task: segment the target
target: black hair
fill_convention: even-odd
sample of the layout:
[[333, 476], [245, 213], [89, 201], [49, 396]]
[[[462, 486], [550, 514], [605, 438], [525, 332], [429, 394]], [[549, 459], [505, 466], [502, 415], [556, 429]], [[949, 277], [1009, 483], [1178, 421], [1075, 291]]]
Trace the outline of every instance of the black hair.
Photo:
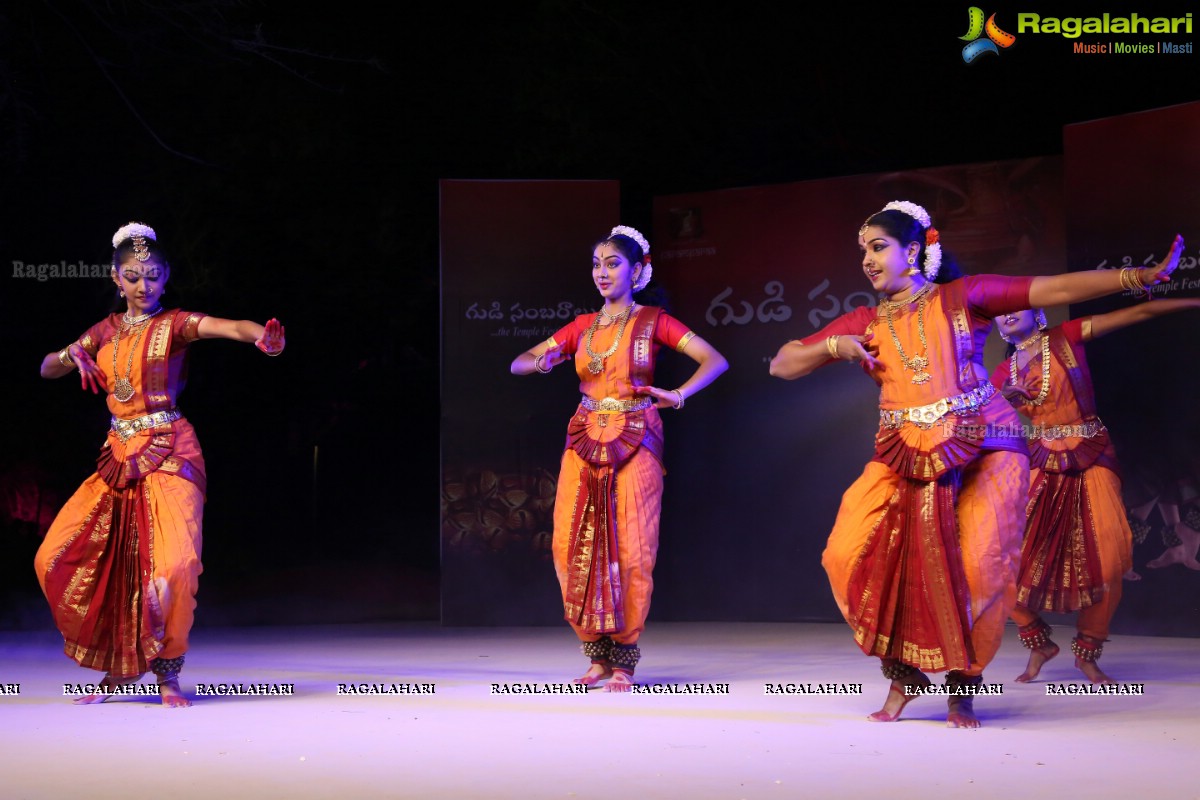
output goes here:
[[[113, 271], [119, 271], [120, 265], [131, 259], [138, 260], [134, 242], [132, 237], [123, 240], [114, 248], [111, 261]], [[155, 239], [144, 237], [142, 246], [148, 254], [147, 261], [153, 259], [154, 263], [169, 271], [170, 267], [165, 252]], [[121, 290], [118, 284], [110, 313], [116, 313], [125, 309], [126, 302], [121, 294]]]
[[[919, 248], [915, 262], [915, 266], [923, 266], [926, 250], [926, 239], [925, 230], [916, 219], [904, 212], [894, 209], [888, 209], [876, 213], [869, 218], [864, 225], [879, 227], [890, 237], [897, 240], [904, 248], [913, 242], [918, 242]], [[933, 282], [941, 284], [947, 283], [963, 276], [962, 272], [954, 258], [943, 247], [941, 263], [938, 273]]]
[[[593, 250], [603, 244], [611, 244], [631, 264], [646, 263], [646, 254], [639, 243], [633, 238], [623, 234], [616, 234], [600, 240], [594, 245]], [[668, 297], [666, 291], [652, 277], [650, 282], [642, 290], [634, 292], [634, 298], [640, 305], [661, 307], [668, 311]]]

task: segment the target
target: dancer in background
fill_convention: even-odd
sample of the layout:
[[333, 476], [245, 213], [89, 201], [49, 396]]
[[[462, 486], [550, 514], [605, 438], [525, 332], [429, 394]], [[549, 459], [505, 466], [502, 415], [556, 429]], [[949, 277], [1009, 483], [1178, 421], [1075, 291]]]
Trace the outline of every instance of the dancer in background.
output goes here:
[[1177, 264], [1182, 241], [1177, 239], [1167, 259], [1157, 266], [1124, 272], [1092, 271], [1044, 277], [957, 276], [943, 257], [938, 233], [924, 207], [899, 200], [869, 218], [858, 232], [864, 274], [882, 298], [877, 308], [857, 308], [807, 338], [785, 344], [771, 362], [771, 375], [796, 379], [838, 359], [860, 363], [880, 386], [880, 418], [874, 458], [845, 494], [822, 560], [837, 602], [864, 654], [880, 658], [883, 674], [891, 681], [884, 706], [869, 719], [894, 722], [908, 702], [931, 683], [925, 672], [947, 672], [949, 727], [979, 727], [971, 695], [1001, 643], [1004, 625], [1013, 605], [1029, 473], [1027, 451], [1016, 412], [1000, 399], [982, 363], [983, 345], [994, 317], [1034, 305], [1070, 303], [1119, 292], [1133, 279], [1142, 287], [1167, 280]]
[[[653, 569], [657, 553], [663, 479], [663, 428], [659, 408], [683, 409], [685, 402], [727, 370], [727, 361], [710, 345], [659, 307], [639, 305], [634, 298], [652, 278], [648, 242], [637, 230], [620, 225], [593, 247], [592, 280], [604, 304], [598, 313], [582, 315], [537, 346], [519, 355], [510, 366], [513, 374], [549, 373], [555, 366], [573, 359], [583, 397], [567, 429], [554, 510], [553, 558], [563, 597], [566, 618], [580, 639], [592, 666], [574, 682], [591, 686], [606, 680], [605, 691], [629, 691], [641, 653], [638, 643], [650, 605]], [[693, 375], [676, 389], [664, 390], [653, 385], [657, 353], [664, 346], [688, 356], [699, 364]]]
[[1157, 300], [1108, 313], [1076, 319], [1048, 330], [1042, 309], [1017, 311], [997, 317], [996, 323], [1012, 354], [994, 370], [991, 381], [1033, 425], [1029, 437], [1031, 476], [1014, 618], [1022, 644], [1031, 651], [1026, 670], [1014, 680], [1025, 683], [1037, 677], [1044, 663], [1059, 654], [1059, 647], [1050, 639], [1051, 629], [1039, 616], [1040, 612], [1077, 613], [1077, 634], [1071, 645], [1076, 665], [1092, 683], [1113, 683], [1097, 664], [1122, 592], [1122, 575], [1132, 567], [1132, 536], [1123, 502], [1114, 449], [1108, 431], [1098, 417], [1093, 386], [1083, 343], [1128, 326], [1177, 311], [1200, 308], [1200, 299]]
[[188, 646], [201, 563], [201, 530], [205, 485], [204, 461], [193, 428], [175, 406], [185, 382], [187, 349], [196, 339], [223, 338], [252, 343], [268, 356], [279, 356], [285, 347], [284, 327], [274, 318], [265, 325], [164, 308], [160, 303], [172, 271], [152, 227], [131, 222], [113, 235], [112, 279], [127, 308], [101, 320], [68, 346], [43, 358], [41, 376], [57, 379], [79, 369], [83, 389], [105, 393], [112, 421], [94, 474], [83, 483], [56, 517], [35, 557], [35, 570], [65, 644], [65, 653], [82, 666], [105, 672], [97, 693], [78, 698], [76, 703], [104, 702], [118, 687], [137, 682], [146, 671], [155, 672], [163, 705], [174, 708], [191, 705], [177, 682]]

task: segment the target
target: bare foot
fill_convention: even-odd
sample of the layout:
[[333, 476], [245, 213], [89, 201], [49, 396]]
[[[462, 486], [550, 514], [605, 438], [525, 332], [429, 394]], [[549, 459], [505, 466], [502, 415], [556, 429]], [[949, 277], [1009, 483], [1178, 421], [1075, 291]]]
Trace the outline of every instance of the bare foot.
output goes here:
[[612, 677], [613, 672], [610, 666], [606, 663], [599, 663], [593, 662], [588, 670], [583, 676], [573, 679], [574, 684], [590, 686], [595, 685]]
[[1081, 670], [1091, 683], [1096, 684], [1116, 684], [1115, 680], [1105, 674], [1094, 661], [1083, 661], [1077, 658], [1076, 661], [1076, 667]]
[[948, 705], [947, 726], [951, 728], [967, 728], [972, 729], [981, 727], [980, 721], [973, 711], [974, 694], [968, 693], [978, 689], [982, 684], [982, 675], [970, 676], [957, 672], [947, 673], [946, 684], [948, 689], [959, 693], [949, 695], [947, 699]]
[[1193, 558], [1189, 559], [1182, 545], [1177, 545], [1166, 549], [1160, 556], [1146, 563], [1147, 568], [1157, 569], [1169, 566], [1175, 564], [1180, 564], [1190, 569], [1196, 570], [1200, 570], [1200, 564]]
[[602, 691], [607, 692], [632, 692], [634, 685], [631, 679], [633, 674], [621, 669], [612, 669], [611, 679], [604, 686]]
[[136, 683], [141, 679], [142, 674], [120, 678], [115, 677], [110, 674], [106, 674], [99, 684], [100, 691], [81, 696], [72, 700], [73, 705], [85, 705], [102, 703], [113, 697], [112, 691], [116, 688]]
[[180, 688], [177, 678], [173, 678], [159, 684], [161, 700], [163, 706], [169, 708], [177, 708], [190, 707], [192, 704], [189, 698], [185, 696]]
[[1200, 534], [1185, 523], [1180, 521], [1174, 524], [1174, 531], [1181, 543], [1167, 548], [1159, 557], [1147, 563], [1147, 567], [1154, 568], [1160, 568], [1176, 564], [1180, 564], [1189, 569], [1200, 570], [1200, 561], [1197, 561], [1197, 555], [1200, 550]]
[[1123, 580], [1132, 582], [1139, 581], [1142, 579], [1139, 573], [1131, 568], [1122, 576]]
[[898, 680], [892, 680], [889, 687], [889, 691], [883, 707], [878, 711], [868, 715], [867, 720], [878, 722], [893, 722], [898, 720], [902, 711], [907, 704], [921, 695], [917, 692], [910, 694], [906, 692], [906, 688], [911, 687], [917, 690], [923, 689], [929, 686], [931, 682], [923, 673], [915, 673], [921, 677], [911, 676], [906, 682]]
[[1031, 649], [1026, 669], [1022, 674], [1016, 677], [1014, 681], [1023, 683], [1030, 682], [1036, 678], [1044, 664], [1059, 654], [1060, 648], [1051, 641], [1047, 640], [1047, 644], [1041, 647]]
[[948, 700], [947, 726], [951, 728], [981, 728], [981, 722], [973, 712], [973, 697], [952, 697]]

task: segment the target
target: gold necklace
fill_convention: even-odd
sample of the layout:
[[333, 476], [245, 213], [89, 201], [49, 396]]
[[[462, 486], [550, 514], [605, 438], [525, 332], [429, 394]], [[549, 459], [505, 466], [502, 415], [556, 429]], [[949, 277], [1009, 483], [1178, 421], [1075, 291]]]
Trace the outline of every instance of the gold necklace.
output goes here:
[[615, 315], [608, 313], [604, 306], [601, 307], [599, 314], [609, 321], [610, 324], [618, 320], [621, 315], [626, 313], [632, 306], [632, 302], [627, 308]]
[[120, 377], [118, 370], [118, 351], [121, 331], [124, 326], [119, 324], [113, 339], [113, 376], [116, 380], [113, 387], [113, 396], [121, 403], [127, 402], [135, 395], [135, 389], [130, 380], [133, 358], [144, 332], [150, 325], [143, 325], [150, 317], [148, 316], [140, 322], [129, 327], [139, 329], [133, 341], [129, 351], [124, 377]]
[[930, 293], [934, 287], [933, 283], [927, 281], [917, 290], [904, 299], [898, 300], [894, 300], [881, 296], [878, 303], [879, 307], [889, 310], [899, 310], [904, 308], [919, 300]]
[[[1031, 406], [1039, 406], [1047, 399], [1050, 383], [1050, 360], [1049, 337], [1040, 332], [1016, 346], [1017, 351], [1026, 348], [1034, 337], [1041, 336], [1042, 377], [1040, 390], [1037, 398], [1028, 401]], [[1010, 360], [1010, 385], [1018, 385], [1017, 354], [1015, 351]]]
[[604, 368], [604, 361], [617, 351], [624, 331], [636, 304], [632, 303], [625, 310], [614, 316], [605, 315], [610, 319], [618, 322], [618, 330], [613, 343], [604, 353], [596, 353], [592, 348], [592, 342], [594, 334], [599, 326], [601, 315], [597, 315], [588, 330], [585, 337], [585, 350], [590, 359], [588, 366], [589, 372], [594, 375], [600, 374]]
[[1041, 335], [1041, 331], [1035, 331], [1034, 333], [1020, 343], [1015, 345], [1014, 346], [1015, 350], [1020, 351], [1029, 347], [1037, 337]]
[[[883, 309], [890, 334], [904, 367], [915, 372], [911, 382], [920, 385], [928, 382], [932, 377], [927, 370], [929, 349], [925, 331], [924, 316], [927, 298], [934, 284], [927, 282], [918, 290], [904, 300], [897, 301], [882, 299], [879, 304]], [[918, 335], [925, 354], [908, 358], [896, 332], [893, 317], [893, 310], [908, 307], [914, 300], [918, 303]]]

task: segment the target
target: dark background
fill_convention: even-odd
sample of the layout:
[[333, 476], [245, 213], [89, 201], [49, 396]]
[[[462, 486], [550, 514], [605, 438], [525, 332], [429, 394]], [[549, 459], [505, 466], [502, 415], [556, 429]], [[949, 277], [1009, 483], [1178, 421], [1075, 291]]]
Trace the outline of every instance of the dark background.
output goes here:
[[[66, 344], [110, 309], [111, 289], [105, 278], [38, 280], [10, 278], [11, 262], [107, 264], [112, 231], [133, 218], [155, 225], [174, 265], [168, 302], [226, 317], [282, 320], [288, 327], [288, 353], [270, 362], [249, 347], [207, 341], [194, 349], [191, 383], [180, 404], [198, 430], [210, 472], [199, 624], [438, 618], [438, 180], [448, 178], [604, 179], [621, 181], [623, 222], [648, 229], [654, 195], [1061, 153], [1063, 125], [1199, 99], [1196, 56], [1071, 56], [1067, 39], [1021, 35], [1012, 49], [965, 65], [960, 54], [968, 6], [588, 3], [567, 1], [391, 7], [349, 1], [313, 14], [284, 3], [14, 3], [0, 8], [0, 240], [3, 409], [6, 426], [0, 449], [0, 626], [49, 626], [30, 566], [37, 542], [57, 507], [91, 469], [107, 419], [101, 400], [81, 393], [71, 379], [47, 383], [35, 375], [41, 356]], [[1043, 14], [1094, 13], [1094, 4], [1044, 4]], [[1106, 12], [1151, 14], [1144, 6], [1115, 2]], [[1191, 7], [1182, 2], [1153, 13], [1181, 15]], [[1015, 32], [1003, 10], [996, 21]]]

